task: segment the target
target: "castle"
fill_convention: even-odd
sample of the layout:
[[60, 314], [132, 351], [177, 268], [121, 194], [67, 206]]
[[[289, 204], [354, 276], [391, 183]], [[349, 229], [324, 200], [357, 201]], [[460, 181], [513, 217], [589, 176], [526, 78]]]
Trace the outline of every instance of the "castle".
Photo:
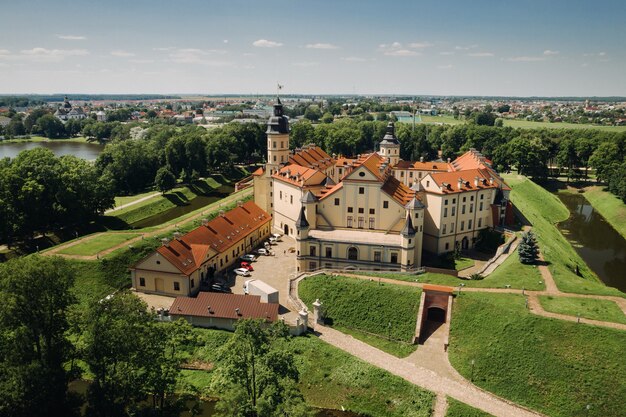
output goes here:
[[400, 157], [400, 143], [395, 135], [394, 122], [389, 122], [385, 135], [379, 143], [379, 151], [350, 158], [333, 158], [317, 146], [309, 145], [291, 152], [289, 148], [289, 122], [279, 98], [267, 125], [267, 163], [254, 173], [254, 202], [272, 216], [273, 227], [296, 239], [297, 271], [311, 271], [321, 268], [371, 269], [375, 270], [392, 269], [409, 271], [421, 266], [423, 251], [440, 254], [452, 251], [457, 247], [464, 250], [473, 247], [481, 230], [508, 223], [512, 218], [512, 207], [509, 201], [510, 189], [484, 156], [473, 148], [453, 161], [417, 162], [403, 161]]

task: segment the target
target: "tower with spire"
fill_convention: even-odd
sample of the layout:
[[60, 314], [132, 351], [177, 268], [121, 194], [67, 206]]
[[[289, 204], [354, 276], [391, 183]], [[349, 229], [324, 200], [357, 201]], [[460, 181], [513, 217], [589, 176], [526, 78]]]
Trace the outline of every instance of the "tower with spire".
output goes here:
[[380, 143], [380, 155], [388, 160], [388, 164], [393, 167], [397, 164], [400, 159], [400, 143], [395, 135], [395, 126], [393, 121], [390, 121], [387, 126], [386, 133], [381, 142]]
[[278, 171], [280, 167], [288, 162], [289, 156], [289, 133], [290, 131], [288, 119], [284, 114], [283, 105], [277, 96], [277, 101], [274, 107], [273, 116], [270, 117], [267, 123], [267, 130], [266, 130], [268, 145], [266, 169], [270, 175]]

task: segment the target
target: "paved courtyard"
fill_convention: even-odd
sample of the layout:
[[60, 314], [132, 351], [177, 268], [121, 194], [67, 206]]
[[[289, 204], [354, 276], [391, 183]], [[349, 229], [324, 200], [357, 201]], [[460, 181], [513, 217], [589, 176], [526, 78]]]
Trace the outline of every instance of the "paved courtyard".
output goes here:
[[236, 276], [236, 278], [230, 277], [228, 283], [231, 287], [232, 292], [236, 294], [243, 294], [243, 286], [245, 281], [249, 279], [257, 279], [266, 283], [279, 291], [279, 300], [281, 307], [278, 314], [283, 315], [294, 309], [288, 298], [289, 284], [289, 278], [293, 276], [296, 270], [296, 255], [295, 251], [290, 253], [289, 248], [295, 248], [295, 239], [284, 235], [276, 245], [272, 245], [271, 250], [276, 255], [272, 256], [259, 256], [256, 261], [252, 263], [254, 270], [249, 277]]

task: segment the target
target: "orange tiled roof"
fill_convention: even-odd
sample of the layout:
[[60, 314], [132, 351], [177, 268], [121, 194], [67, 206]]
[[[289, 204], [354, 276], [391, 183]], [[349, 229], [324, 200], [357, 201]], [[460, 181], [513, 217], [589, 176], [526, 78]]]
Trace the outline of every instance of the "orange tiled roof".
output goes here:
[[206, 292], [201, 292], [195, 297], [177, 297], [170, 308], [170, 314], [173, 316], [185, 316], [208, 317], [232, 319], [236, 320], [249, 318], [258, 319], [263, 319], [272, 322], [276, 321], [278, 317], [279, 304], [275, 303], [261, 303], [260, 296], [233, 294], [225, 294]]
[[[498, 188], [498, 184], [495, 177], [486, 169], [470, 169], [462, 171], [457, 171], [442, 173], [433, 173], [429, 175], [440, 188], [445, 184], [446, 186], [443, 191], [438, 190], [438, 192], [445, 194], [455, 193], [469, 191], [475, 191], [481, 189]], [[474, 183], [476, 177], [478, 177], [478, 184], [477, 187]], [[463, 180], [459, 189], [459, 179]], [[494, 180], [493, 184], [489, 183], [492, 177]]]
[[419, 198], [414, 191], [392, 176], [389, 176], [385, 182], [381, 190], [387, 194], [400, 204], [404, 206], [411, 201], [414, 196], [419, 200]]
[[491, 166], [490, 161], [474, 148], [472, 148], [462, 155], [456, 158], [451, 164], [455, 171], [459, 171], [471, 169], [483, 169]]
[[319, 190], [316, 196], [317, 197], [321, 200], [332, 194], [337, 191], [343, 187], [343, 184], [344, 183], [340, 182], [334, 186], [328, 187], [325, 189]]
[[452, 287], [440, 285], [428, 284], [424, 284], [423, 286], [423, 290], [426, 291], [435, 291], [448, 293], [452, 293], [455, 289]]
[[298, 186], [303, 186], [320, 185], [328, 178], [325, 174], [317, 169], [309, 168], [294, 164], [293, 164], [282, 167], [277, 173], [272, 174], [272, 178], [273, 178]]
[[393, 168], [399, 169], [403, 169], [425, 171], [441, 171], [445, 172], [454, 170], [452, 166], [448, 163], [440, 162], [432, 161], [434, 162], [406, 161], [399, 161]]
[[314, 145], [309, 145], [298, 150], [288, 158], [290, 163], [314, 169], [324, 170], [329, 167], [335, 164], [336, 160], [331, 157], [319, 147]]
[[211, 253], [221, 253], [229, 249], [233, 244], [271, 220], [271, 216], [251, 201], [250, 201], [239, 206], [180, 237], [158, 248], [156, 251], [186, 275], [190, 274], [202, 265]]
[[254, 176], [259, 176], [263, 175], [264, 171], [264, 168], [262, 167], [260, 167], [251, 174]]

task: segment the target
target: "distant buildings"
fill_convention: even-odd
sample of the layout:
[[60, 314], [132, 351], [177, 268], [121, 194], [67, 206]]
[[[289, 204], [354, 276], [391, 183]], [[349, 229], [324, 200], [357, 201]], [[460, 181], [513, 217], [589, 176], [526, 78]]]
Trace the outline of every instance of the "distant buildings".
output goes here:
[[58, 108], [54, 114], [54, 116], [63, 121], [74, 120], [81, 120], [87, 117], [82, 108], [78, 107], [73, 107], [66, 96], [62, 105]]

